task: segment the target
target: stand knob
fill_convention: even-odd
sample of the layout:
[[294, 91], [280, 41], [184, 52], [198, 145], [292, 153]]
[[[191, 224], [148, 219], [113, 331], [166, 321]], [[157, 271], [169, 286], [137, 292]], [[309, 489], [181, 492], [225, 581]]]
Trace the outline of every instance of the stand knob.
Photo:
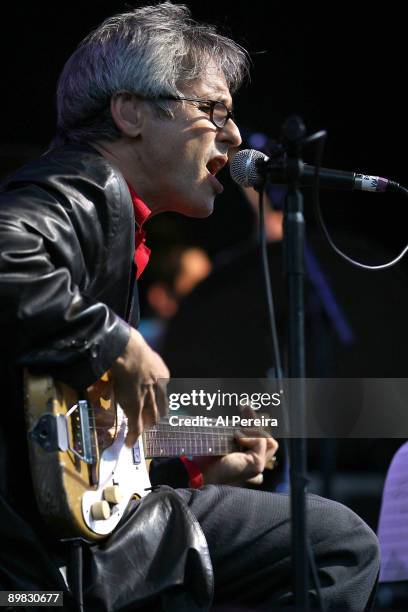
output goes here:
[[102, 500], [93, 503], [91, 507], [91, 514], [94, 520], [107, 520], [110, 516], [111, 512], [110, 507], [107, 501]]
[[118, 485], [114, 485], [112, 486], [106, 487], [103, 491], [103, 496], [106, 501], [110, 503], [115, 504], [119, 503], [121, 502], [123, 498], [123, 494], [119, 486]]

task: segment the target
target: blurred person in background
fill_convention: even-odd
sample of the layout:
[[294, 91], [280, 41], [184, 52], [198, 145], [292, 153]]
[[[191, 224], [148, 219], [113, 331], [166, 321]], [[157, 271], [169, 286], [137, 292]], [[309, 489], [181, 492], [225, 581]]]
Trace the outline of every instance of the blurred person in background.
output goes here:
[[148, 343], [160, 353], [160, 345], [169, 320], [177, 313], [181, 301], [203, 280], [210, 274], [212, 266], [209, 256], [200, 246], [175, 245], [166, 249], [158, 249], [152, 253], [147, 270], [143, 277], [141, 284], [141, 318], [139, 330]]

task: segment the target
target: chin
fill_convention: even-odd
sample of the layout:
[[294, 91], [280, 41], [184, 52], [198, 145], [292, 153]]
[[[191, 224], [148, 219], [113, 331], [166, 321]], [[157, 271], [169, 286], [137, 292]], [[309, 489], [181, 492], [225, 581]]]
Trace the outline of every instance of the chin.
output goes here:
[[209, 216], [213, 213], [214, 207], [214, 200], [203, 202], [195, 202], [191, 203], [187, 206], [178, 208], [177, 212], [189, 217], [196, 218], [205, 218]]
[[214, 205], [210, 207], [194, 210], [190, 216], [196, 218], [206, 218], [210, 216], [213, 212], [214, 208]]

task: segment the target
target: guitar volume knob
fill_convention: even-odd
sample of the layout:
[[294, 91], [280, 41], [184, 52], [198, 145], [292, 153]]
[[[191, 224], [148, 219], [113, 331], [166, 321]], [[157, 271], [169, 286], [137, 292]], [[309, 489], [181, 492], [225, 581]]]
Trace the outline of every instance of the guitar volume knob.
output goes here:
[[106, 520], [110, 518], [111, 512], [110, 507], [108, 501], [102, 500], [93, 503], [91, 507], [91, 514], [94, 520]]
[[112, 485], [114, 486], [109, 486], [104, 489], [103, 492], [103, 496], [106, 501], [113, 504], [116, 504], [121, 502], [123, 498], [123, 494], [119, 486], [117, 485]]

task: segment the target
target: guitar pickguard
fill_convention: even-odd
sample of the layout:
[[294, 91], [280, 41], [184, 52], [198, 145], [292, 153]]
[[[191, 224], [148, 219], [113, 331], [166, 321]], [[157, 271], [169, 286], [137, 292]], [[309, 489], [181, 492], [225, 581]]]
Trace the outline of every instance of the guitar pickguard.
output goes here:
[[[128, 448], [124, 443], [127, 430], [126, 420], [120, 407], [118, 405], [118, 420], [120, 424], [116, 437], [112, 445], [105, 449], [100, 456], [99, 467], [99, 481], [96, 489], [85, 492], [82, 498], [82, 511], [84, 520], [89, 529], [100, 535], [106, 535], [113, 531], [119, 522], [130, 499], [134, 496], [141, 498], [148, 494], [151, 486], [145, 462], [142, 440], [138, 441], [134, 448]], [[112, 504], [110, 517], [106, 519], [95, 520], [92, 515], [91, 506], [97, 502], [104, 500], [104, 489], [112, 486], [118, 486], [123, 496], [122, 500], [116, 504]]]

